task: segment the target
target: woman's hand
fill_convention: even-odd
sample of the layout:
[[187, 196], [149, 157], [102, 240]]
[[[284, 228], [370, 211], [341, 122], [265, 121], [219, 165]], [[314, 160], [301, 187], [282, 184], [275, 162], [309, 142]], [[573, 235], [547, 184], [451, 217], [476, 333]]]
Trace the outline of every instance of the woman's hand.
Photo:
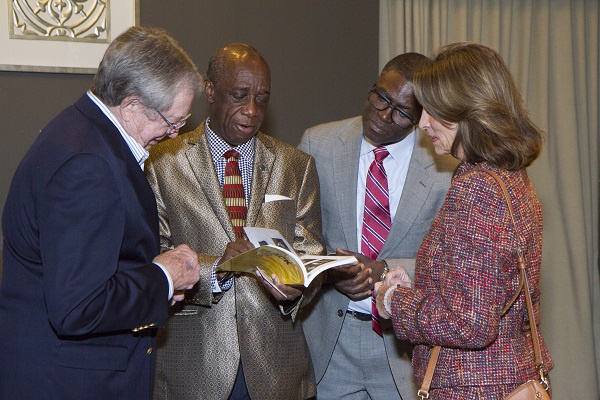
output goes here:
[[408, 288], [412, 288], [413, 284], [411, 279], [406, 270], [401, 266], [392, 269], [386, 274], [385, 279], [383, 283], [389, 286], [400, 286]]
[[[391, 309], [391, 302], [393, 294], [392, 291], [399, 286], [408, 288], [412, 288], [413, 283], [405, 269], [400, 266], [392, 269], [387, 273], [383, 282], [378, 282], [375, 284], [376, 304], [379, 315], [382, 318], [387, 319], [391, 318], [391, 313], [387, 311]], [[386, 297], [387, 290], [390, 290], [390, 294]]]

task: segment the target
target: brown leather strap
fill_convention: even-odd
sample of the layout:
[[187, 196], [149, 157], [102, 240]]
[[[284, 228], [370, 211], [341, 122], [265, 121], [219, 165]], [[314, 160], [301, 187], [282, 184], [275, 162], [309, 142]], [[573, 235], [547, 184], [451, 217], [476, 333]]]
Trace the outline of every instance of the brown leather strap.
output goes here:
[[[518, 297], [521, 291], [524, 291], [532, 341], [533, 343], [536, 367], [540, 372], [543, 380], [543, 361], [539, 341], [537, 326], [534, 313], [533, 306], [526, 273], [526, 267], [522, 252], [521, 246], [518, 244], [516, 250], [520, 273], [520, 277], [519, 288], [509, 303], [502, 312], [506, 312]], [[494, 178], [502, 188], [508, 207], [509, 213], [516, 232], [517, 230], [517, 225], [515, 219], [509, 194], [504, 183], [497, 173], [489, 170], [481, 169], [476, 169], [478, 170], [486, 172]]]
[[[517, 299], [524, 290], [530, 328], [534, 351], [536, 368], [538, 369], [542, 383], [547, 387], [547, 382], [544, 375], [543, 364], [539, 342], [539, 337], [534, 315], [533, 306], [526, 273], [526, 268], [520, 245], [518, 244], [516, 248], [520, 274], [519, 279], [519, 285], [514, 295], [504, 308], [501, 315], [504, 315]], [[429, 398], [429, 391], [441, 348], [440, 346], [434, 346], [423, 381], [421, 388], [417, 393], [420, 399], [425, 399]], [[471, 172], [481, 171], [489, 174], [497, 181], [502, 190], [508, 206], [508, 210], [516, 232], [517, 227], [509, 194], [504, 183], [498, 174], [493, 171], [481, 168], [476, 168]]]
[[429, 398], [429, 390], [431, 383], [433, 375], [441, 349], [441, 346], [435, 346], [432, 351], [428, 365], [421, 388], [417, 393], [420, 399], [425, 399]]
[[543, 361], [540, 348], [539, 341], [538, 331], [534, 313], [532, 301], [531, 296], [529, 289], [528, 280], [526, 274], [525, 265], [521, 254], [519, 254], [519, 261], [521, 273], [521, 279], [524, 284], [524, 290], [531, 334], [534, 349], [535, 359], [535, 364], [538, 369], [543, 375]]

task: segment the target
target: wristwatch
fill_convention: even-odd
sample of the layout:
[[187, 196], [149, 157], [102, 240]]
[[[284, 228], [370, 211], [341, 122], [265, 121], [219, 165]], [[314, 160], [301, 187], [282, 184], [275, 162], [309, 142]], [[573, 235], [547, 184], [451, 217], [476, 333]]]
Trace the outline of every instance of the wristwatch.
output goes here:
[[381, 261], [384, 263], [384, 267], [383, 271], [380, 276], [380, 281], [384, 281], [386, 275], [389, 271], [389, 267], [388, 264], [385, 259]]

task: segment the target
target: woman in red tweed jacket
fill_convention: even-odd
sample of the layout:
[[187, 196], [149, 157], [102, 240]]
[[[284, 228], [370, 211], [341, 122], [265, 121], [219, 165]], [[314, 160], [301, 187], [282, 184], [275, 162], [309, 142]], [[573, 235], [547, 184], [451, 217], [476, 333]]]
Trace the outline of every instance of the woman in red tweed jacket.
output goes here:
[[[415, 95], [424, 108], [419, 125], [432, 141], [437, 154], [451, 154], [462, 161], [457, 169], [443, 205], [417, 254], [414, 287], [408, 279], [396, 288], [402, 271], [393, 270], [377, 291], [380, 316], [391, 318], [398, 338], [410, 340], [416, 345], [412, 360], [417, 383], [422, 383], [433, 345], [442, 346], [429, 394], [431, 399], [501, 399], [522, 383], [537, 376], [523, 293], [505, 315], [501, 311], [518, 288], [519, 275], [515, 248], [519, 243], [523, 250], [537, 320], [540, 294], [538, 287], [541, 263], [542, 237], [542, 215], [539, 201], [525, 169], [540, 153], [542, 142], [542, 132], [530, 121], [517, 88], [506, 65], [495, 50], [476, 43], [457, 43], [443, 47], [431, 66], [414, 76]], [[501, 187], [492, 177], [480, 169], [489, 169], [500, 175], [508, 190], [518, 227], [514, 229]], [[541, 344], [546, 373], [553, 365], [542, 338]]]

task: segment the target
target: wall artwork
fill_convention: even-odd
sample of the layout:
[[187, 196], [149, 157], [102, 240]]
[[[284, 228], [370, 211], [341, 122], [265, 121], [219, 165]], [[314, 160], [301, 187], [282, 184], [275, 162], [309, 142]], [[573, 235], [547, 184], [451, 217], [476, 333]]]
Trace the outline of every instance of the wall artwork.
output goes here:
[[99, 63], [110, 41], [130, 27], [139, 23], [139, 0], [0, 0], [0, 70], [11, 71], [21, 71], [94, 74]]

